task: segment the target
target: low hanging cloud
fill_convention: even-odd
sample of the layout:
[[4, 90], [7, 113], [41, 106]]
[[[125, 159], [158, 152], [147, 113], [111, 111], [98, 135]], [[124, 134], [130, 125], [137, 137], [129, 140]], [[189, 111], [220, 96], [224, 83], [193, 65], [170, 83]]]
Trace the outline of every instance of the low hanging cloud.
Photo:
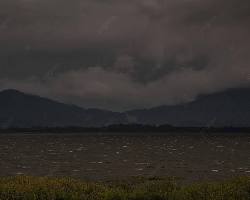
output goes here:
[[6, 79], [1, 81], [2, 89], [7, 88], [15, 88], [26, 92], [49, 97], [69, 103], [74, 102], [84, 107], [93, 107], [104, 108], [118, 111], [138, 108], [151, 107], [161, 105], [171, 105], [190, 101], [194, 100], [197, 95], [211, 93], [222, 90], [226, 88], [231, 88], [239, 86], [246, 87], [250, 82], [250, 77], [246, 75], [250, 73], [250, 69], [246, 68], [239, 70], [229, 69], [226, 71], [216, 68], [197, 71], [190, 69], [183, 69], [166, 75], [161, 78], [146, 84], [133, 80], [128, 74], [106, 70], [100, 67], [94, 67], [83, 70], [77, 70], [64, 73], [52, 78], [48, 78], [44, 80], [32, 79], [24, 81], [15, 81]]
[[0, 2], [0, 37], [0, 88], [14, 88], [52, 98], [65, 102], [78, 104], [84, 107], [97, 107], [115, 110], [123, 110], [156, 106], [164, 104], [175, 104], [193, 100], [199, 95], [224, 90], [228, 88], [249, 87], [250, 75], [250, 16], [249, 12], [250, 4], [248, 0], [203, 0], [139, 0], [131, 1], [111, 0], [107, 1], [91, 0], [75, 0], [70, 2], [65, 0], [44, 1], [36, 0], [13, 0]]

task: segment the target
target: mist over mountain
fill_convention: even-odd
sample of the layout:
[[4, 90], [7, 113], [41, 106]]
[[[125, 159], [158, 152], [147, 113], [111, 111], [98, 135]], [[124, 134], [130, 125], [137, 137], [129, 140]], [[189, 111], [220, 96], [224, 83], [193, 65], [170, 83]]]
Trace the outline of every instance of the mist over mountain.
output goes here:
[[187, 103], [171, 106], [160, 106], [149, 109], [133, 110], [121, 113], [97, 109], [85, 109], [74, 105], [70, 105], [58, 102], [45, 98], [20, 92], [16, 90], [5, 90], [0, 93], [0, 128], [17, 127], [66, 127], [70, 126], [93, 127], [107, 126], [113, 124], [126, 124], [130, 123], [159, 125], [166, 124], [182, 127], [183, 126], [216, 126], [221, 127], [225, 126], [244, 127], [250, 127], [250, 89], [246, 88], [241, 89], [230, 89], [222, 92], [209, 95], [204, 95], [200, 96], [194, 101]]

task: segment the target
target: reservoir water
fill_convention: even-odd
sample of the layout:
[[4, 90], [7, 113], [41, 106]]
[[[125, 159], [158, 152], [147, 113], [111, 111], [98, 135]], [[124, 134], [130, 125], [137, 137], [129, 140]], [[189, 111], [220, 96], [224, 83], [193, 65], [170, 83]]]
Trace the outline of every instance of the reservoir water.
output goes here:
[[212, 180], [223, 179], [238, 176], [243, 176], [250, 175], [250, 135], [232, 135], [228, 136], [224, 135], [212, 136], [197, 135], [159, 136], [148, 135], [140, 136], [95, 136], [79, 134], [0, 134], [0, 176], [26, 175], [39, 176], [69, 176], [75, 178], [86, 180], [102, 180], [121, 179], [133, 176], [143, 176], [148, 177], [157, 176], [166, 177], [173, 176], [188, 181]]

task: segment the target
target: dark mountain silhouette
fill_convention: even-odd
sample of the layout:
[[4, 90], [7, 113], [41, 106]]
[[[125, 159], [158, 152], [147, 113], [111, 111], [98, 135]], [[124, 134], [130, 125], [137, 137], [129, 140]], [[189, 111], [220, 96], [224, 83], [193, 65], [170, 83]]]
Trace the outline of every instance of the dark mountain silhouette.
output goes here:
[[108, 111], [96, 109], [84, 109], [80, 107], [73, 105], [69, 105], [61, 103], [51, 100], [37, 96], [23, 93], [16, 90], [5, 90], [0, 93], [0, 125], [2, 128], [13, 127], [55, 127], [78, 126], [103, 126], [116, 123], [121, 123], [125, 121], [125, 117], [119, 113]]
[[215, 126], [213, 127], [219, 126], [246, 127], [250, 127], [250, 89], [245, 88], [241, 89], [231, 89], [213, 94], [209, 95], [205, 95], [199, 96], [196, 100], [192, 102], [179, 105], [171, 106], [163, 106], [157, 107], [150, 109], [139, 110], [135, 110], [127, 112], [127, 115], [134, 120], [135, 123], [146, 124], [170, 124], [174, 126], [200, 126], [204, 127]]
[[68, 127], [72, 126], [79, 127], [100, 127], [115, 124], [127, 124], [132, 123], [139, 124], [160, 125], [167, 124], [180, 127], [213, 127], [222, 126], [233, 127], [250, 127], [250, 89], [244, 88], [246, 89], [233, 89], [209, 95], [203, 95], [197, 98], [195, 101], [179, 105], [171, 106], [161, 106], [149, 109], [134, 110], [122, 113], [108, 111], [97, 109], [85, 109], [74, 105], [70, 105], [58, 102], [37, 96], [23, 93], [16, 90], [5, 90], [0, 93], [0, 128], [17, 127]]

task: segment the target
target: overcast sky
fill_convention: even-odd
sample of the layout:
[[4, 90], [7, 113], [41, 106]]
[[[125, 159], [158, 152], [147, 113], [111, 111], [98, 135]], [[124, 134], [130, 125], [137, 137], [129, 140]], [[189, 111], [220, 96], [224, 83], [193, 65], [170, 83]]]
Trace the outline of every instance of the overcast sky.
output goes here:
[[193, 100], [199, 95], [211, 93], [229, 88], [248, 87], [250, 82], [250, 0], [126, 0], [9, 0], [2, 0], [0, 4], [0, 89], [13, 88], [85, 107], [95, 107], [116, 110], [124, 110], [151, 107], [166, 104], [175, 104]]

